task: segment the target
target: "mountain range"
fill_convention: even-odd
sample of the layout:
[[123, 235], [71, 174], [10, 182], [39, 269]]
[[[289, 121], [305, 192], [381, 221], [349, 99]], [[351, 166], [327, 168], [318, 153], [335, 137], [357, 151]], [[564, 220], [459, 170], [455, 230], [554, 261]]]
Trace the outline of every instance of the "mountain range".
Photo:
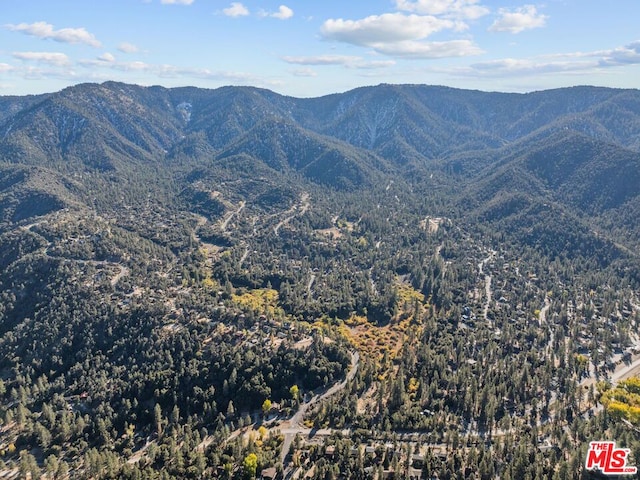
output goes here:
[[[100, 84], [81, 84], [56, 93], [22, 97], [0, 97], [0, 151], [2, 219], [15, 221], [74, 204], [87, 204], [92, 195], [80, 176], [128, 185], [136, 170], [193, 186], [203, 175], [232, 182], [239, 174], [244, 180], [241, 196], [256, 188], [255, 173], [269, 185], [262, 193], [277, 186], [295, 190], [302, 182], [343, 192], [367, 188], [394, 180], [416, 182], [437, 177], [451, 186], [466, 212], [490, 221], [508, 219], [530, 203], [553, 204], [572, 217], [616, 230], [637, 223], [640, 206], [640, 91], [585, 86], [521, 94], [492, 93], [422, 85], [380, 85], [317, 98], [292, 98], [259, 88], [227, 87], [216, 89], [145, 87], [111, 82]], [[631, 237], [629, 248], [638, 244]]]

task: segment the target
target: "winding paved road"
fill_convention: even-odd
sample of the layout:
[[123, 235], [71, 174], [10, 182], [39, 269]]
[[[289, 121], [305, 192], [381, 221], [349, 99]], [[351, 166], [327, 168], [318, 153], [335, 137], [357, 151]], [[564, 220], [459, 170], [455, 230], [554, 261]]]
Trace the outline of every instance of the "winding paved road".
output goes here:
[[227, 216], [222, 222], [220, 227], [223, 232], [227, 229], [229, 223], [232, 219], [235, 216], [239, 215], [240, 212], [244, 209], [245, 205], [245, 201], [240, 201], [237, 210], [230, 212]]
[[[358, 352], [351, 352], [351, 366], [345, 380], [332, 386], [322, 394], [318, 394], [313, 397], [307, 402], [302, 403], [295, 414], [280, 427], [280, 431], [284, 436], [284, 440], [280, 456], [283, 467], [285, 467], [285, 459], [289, 451], [292, 442], [296, 434], [305, 435], [309, 435], [312, 430], [301, 426], [305, 414], [311, 407], [344, 389], [348, 383], [354, 378], [358, 370], [360, 357]], [[323, 434], [318, 431], [315, 434]], [[331, 429], [326, 431], [330, 433]]]
[[[288, 216], [282, 220], [274, 227], [274, 231], [275, 235], [278, 235], [279, 229], [293, 219], [296, 215], [303, 215], [307, 211], [310, 206], [310, 201], [309, 203], [310, 196], [308, 193], [304, 192], [301, 197], [300, 204], [293, 205], [290, 209], [285, 212]], [[300, 206], [300, 210], [297, 214], [296, 212]]]

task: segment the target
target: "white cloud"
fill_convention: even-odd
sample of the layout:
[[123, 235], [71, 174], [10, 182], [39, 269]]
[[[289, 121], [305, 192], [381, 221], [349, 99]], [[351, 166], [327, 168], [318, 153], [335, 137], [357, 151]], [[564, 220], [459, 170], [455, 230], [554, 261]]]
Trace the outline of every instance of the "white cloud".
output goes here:
[[465, 26], [458, 21], [426, 15], [394, 13], [370, 16], [360, 20], [329, 19], [322, 25], [320, 33], [325, 39], [339, 41], [359, 46], [369, 47], [381, 54], [397, 57], [417, 59], [427, 59], [476, 55], [483, 52], [469, 40], [457, 40], [442, 42], [429, 42], [423, 41], [432, 34], [445, 30], [459, 30]]
[[140, 50], [139, 49], [136, 45], [129, 43], [125, 42], [118, 44], [118, 50], [124, 53], [130, 54], [131, 53], [136, 53]]
[[623, 47], [621, 47], [607, 51], [601, 52], [601, 58], [598, 64], [603, 67], [627, 65], [640, 64], [640, 41], [635, 41]]
[[294, 16], [294, 13], [292, 9], [285, 5], [280, 5], [277, 12], [269, 12], [265, 10], [260, 10], [258, 15], [262, 17], [270, 17], [279, 19], [284, 20], [288, 19]]
[[166, 83], [192, 84], [194, 79], [200, 80], [209, 86], [234, 85], [243, 85], [258, 86], [266, 88], [279, 88], [284, 85], [280, 79], [256, 75], [244, 72], [224, 71], [214, 71], [206, 69], [178, 67], [174, 65], [139, 62], [106, 62], [95, 60], [81, 60], [71, 66], [42, 65], [4, 66], [0, 62], [0, 73], [8, 72], [5, 75], [26, 80], [45, 80], [58, 79], [75, 84], [81, 81], [92, 82], [110, 80], [116, 80], [140, 84], [156, 85], [162, 79], [166, 79]]
[[359, 61], [361, 60], [361, 57], [354, 56], [332, 55], [321, 55], [317, 56], [286, 56], [281, 59], [290, 64], [307, 65], [344, 65]]
[[166, 64], [156, 64], [139, 61], [121, 62], [116, 61], [112, 62], [97, 60], [80, 60], [77, 65], [92, 70], [92, 74], [97, 77], [99, 76], [97, 72], [101, 69], [110, 70], [126, 74], [131, 73], [138, 75], [154, 75], [163, 78], [170, 78], [174, 79], [187, 78], [194, 78], [235, 84], [254, 85], [269, 87], [279, 86], [280, 82], [251, 74], [242, 72], [220, 71], [213, 71], [208, 69], [179, 67], [174, 65]]
[[115, 56], [110, 53], [106, 52], [98, 57], [98, 60], [102, 62], [104, 62], [111, 63], [116, 61], [116, 60]]
[[278, 12], [271, 14], [272, 17], [284, 20], [291, 18], [294, 14], [293, 10], [285, 5], [280, 5], [279, 8]]
[[489, 9], [479, 4], [479, 0], [395, 0], [396, 8], [403, 11], [412, 12], [424, 15], [440, 15], [473, 20], [481, 17], [490, 13]]
[[[430, 72], [465, 78], [484, 78], [489, 79], [565, 75], [603, 74], [612, 70], [640, 64], [640, 39], [620, 47], [600, 51], [562, 53], [526, 58], [505, 58], [476, 63], [459, 67], [429, 67]], [[377, 46], [378, 52], [398, 58], [439, 58], [482, 53], [472, 42], [465, 40], [455, 40], [448, 42], [427, 42], [411, 41], [395, 42]], [[317, 56], [287, 56], [280, 59], [290, 64], [308, 67], [317, 66], [341, 66], [354, 69], [369, 70], [388, 68], [395, 64], [394, 60], [368, 61], [359, 56], [337, 55], [319, 55]]]
[[30, 61], [57, 66], [65, 66], [71, 63], [68, 57], [64, 53], [48, 52], [15, 52], [11, 55], [17, 59], [25, 61]]
[[360, 20], [329, 19], [322, 25], [320, 33], [326, 39], [335, 40], [361, 46], [369, 46], [391, 42], [422, 39], [432, 34], [445, 29], [451, 29], [455, 27], [455, 23], [450, 20], [437, 18], [433, 16], [407, 15], [400, 13], [373, 15]]
[[238, 2], [233, 2], [229, 7], [222, 10], [223, 14], [227, 16], [234, 17], [245, 16], [249, 15], [249, 11], [242, 3]]
[[472, 42], [468, 40], [454, 40], [443, 42], [428, 42], [406, 41], [379, 45], [373, 47], [379, 52], [391, 56], [418, 59], [428, 59], [458, 57], [476, 55], [482, 54], [484, 52]]
[[299, 77], [315, 77], [319, 74], [310, 68], [305, 68], [303, 69], [298, 69], [291, 71], [292, 75]]
[[489, 31], [500, 32], [506, 32], [516, 34], [526, 30], [543, 27], [545, 24], [548, 16], [538, 13], [535, 5], [526, 5], [513, 10], [502, 8], [498, 10], [499, 18], [489, 27]]
[[549, 74], [578, 74], [583, 75], [587, 72], [592, 74], [601, 73], [611, 68], [633, 65], [640, 65], [640, 41], [636, 41], [625, 46], [607, 50], [588, 52], [580, 52], [562, 53], [530, 58], [507, 58], [477, 63], [464, 67], [441, 70], [442, 72], [464, 77], [488, 77], [495, 78], [502, 77], [535, 76]]
[[470, 65], [470, 69], [480, 75], [494, 76], [521, 75], [533, 73], [541, 74], [542, 73], [552, 73], [579, 69], [590, 68], [594, 66], [593, 62], [570, 62], [556, 61], [552, 62], [548, 61], [537, 61], [530, 59], [519, 59], [508, 58], [478, 63]]
[[367, 70], [389, 68], [397, 63], [393, 60], [376, 60], [374, 61], [365, 61], [359, 62], [353, 65], [354, 68]]
[[36, 22], [32, 24], [23, 23], [16, 25], [4, 25], [7, 29], [38, 37], [44, 39], [51, 39], [60, 42], [74, 44], [85, 44], [97, 48], [102, 45], [95, 37], [84, 28], [64, 28], [56, 31], [52, 25], [45, 22]]
[[190, 5], [195, 1], [193, 0], [161, 0], [161, 4], [167, 4], [186, 5]]
[[293, 64], [311, 66], [317, 66], [340, 65], [350, 68], [363, 69], [373, 69], [389, 67], [395, 65], [396, 62], [392, 60], [384, 60], [368, 61], [358, 56], [332, 55], [321, 55], [317, 56], [288, 56], [282, 57], [282, 60], [288, 63]]
[[150, 71], [155, 70], [153, 65], [144, 62], [138, 61], [133, 61], [131, 62], [120, 62], [114, 63], [109, 67], [117, 70], [131, 72], [131, 71], [135, 72]]
[[6, 73], [11, 71], [15, 68], [10, 65], [5, 63], [0, 63], [0, 73]]
[[474, 64], [457, 72], [462, 75], [478, 78], [491, 78], [524, 77], [530, 78], [537, 77], [541, 77], [545, 75], [584, 75], [587, 73], [593, 75], [604, 70], [598, 68], [598, 62], [586, 60], [580, 61], [557, 61], [529, 59], [518, 59], [508, 58], [498, 60]]

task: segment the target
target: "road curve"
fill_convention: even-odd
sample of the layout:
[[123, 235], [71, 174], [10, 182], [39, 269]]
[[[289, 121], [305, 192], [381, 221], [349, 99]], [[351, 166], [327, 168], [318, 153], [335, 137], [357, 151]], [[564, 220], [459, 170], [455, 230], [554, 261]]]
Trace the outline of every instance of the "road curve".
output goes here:
[[334, 385], [321, 394], [317, 394], [308, 401], [301, 403], [295, 414], [288, 420], [283, 425], [280, 430], [284, 437], [280, 458], [283, 467], [292, 442], [296, 434], [309, 434], [310, 429], [304, 428], [301, 424], [305, 415], [309, 408], [344, 389], [348, 383], [355, 377], [358, 369], [360, 356], [358, 352], [351, 352], [351, 367], [345, 379], [341, 382]]

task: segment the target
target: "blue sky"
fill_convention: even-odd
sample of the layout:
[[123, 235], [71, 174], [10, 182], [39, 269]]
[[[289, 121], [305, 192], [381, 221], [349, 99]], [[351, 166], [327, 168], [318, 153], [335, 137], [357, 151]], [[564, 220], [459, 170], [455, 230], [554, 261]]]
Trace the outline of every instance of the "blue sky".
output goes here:
[[299, 97], [317, 96], [380, 83], [421, 83], [493, 91], [521, 92], [584, 84], [628, 88], [640, 88], [640, 0], [548, 0], [538, 3], [514, 0], [303, 0], [256, 1], [184, 0], [0, 0], [0, 95], [18, 95], [56, 91], [73, 84], [114, 80], [145, 85], [219, 87], [225, 85], [252, 85]]

